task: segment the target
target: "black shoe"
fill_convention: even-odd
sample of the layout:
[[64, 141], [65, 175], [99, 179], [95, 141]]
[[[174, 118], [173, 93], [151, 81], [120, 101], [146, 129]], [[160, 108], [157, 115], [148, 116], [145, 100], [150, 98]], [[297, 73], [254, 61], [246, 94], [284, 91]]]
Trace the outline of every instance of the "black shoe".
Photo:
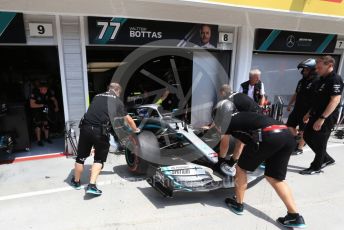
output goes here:
[[37, 142], [37, 145], [40, 146], [44, 146], [43, 140], [42, 142], [41, 140]]
[[292, 155], [299, 155], [303, 153], [303, 150], [301, 149], [297, 149], [299, 148], [295, 149], [292, 153]]
[[95, 184], [93, 185], [94, 184], [90, 184], [87, 186], [86, 193], [89, 194], [98, 195], [98, 196], [102, 194], [102, 191], [97, 188]]
[[300, 174], [305, 175], [311, 175], [320, 173], [323, 171], [320, 169], [314, 169], [311, 167], [308, 168], [300, 171], [299, 172]]
[[79, 182], [77, 182], [75, 181], [75, 177], [73, 176], [71, 180], [71, 184], [75, 189], [80, 190], [81, 188], [81, 183], [79, 179]]
[[235, 166], [229, 166], [224, 160], [223, 162], [219, 162], [214, 165], [212, 169], [216, 172], [220, 174], [221, 176], [226, 177], [231, 177], [235, 176], [236, 172], [236, 170]]
[[277, 219], [277, 222], [286, 227], [291, 228], [306, 228], [306, 225], [304, 220], [302, 216], [298, 214], [290, 214], [288, 213], [285, 217], [281, 217]]
[[335, 164], [335, 160], [333, 159], [331, 159], [323, 163], [321, 168], [323, 169], [324, 168], [331, 165]]
[[53, 143], [51, 139], [50, 138], [46, 138], [48, 139], [45, 139], [45, 143], [46, 142], [50, 144], [52, 144]]
[[226, 197], [225, 202], [231, 211], [238, 215], [243, 215], [244, 213], [244, 205], [237, 202], [235, 198], [235, 197], [231, 198], [227, 198]]

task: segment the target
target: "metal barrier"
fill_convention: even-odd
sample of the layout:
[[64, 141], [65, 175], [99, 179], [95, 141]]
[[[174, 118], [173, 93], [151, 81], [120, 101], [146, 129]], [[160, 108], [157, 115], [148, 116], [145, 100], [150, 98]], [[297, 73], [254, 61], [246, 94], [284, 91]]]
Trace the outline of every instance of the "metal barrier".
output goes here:
[[65, 125], [65, 153], [67, 153], [73, 156], [76, 156], [77, 154], [77, 150], [78, 142], [76, 132], [77, 127], [78, 129], [78, 121], [67, 121]]
[[270, 113], [269, 115], [273, 118], [278, 121], [282, 121], [283, 115], [284, 102], [281, 96], [277, 96], [277, 102], [272, 105], [271, 108]]

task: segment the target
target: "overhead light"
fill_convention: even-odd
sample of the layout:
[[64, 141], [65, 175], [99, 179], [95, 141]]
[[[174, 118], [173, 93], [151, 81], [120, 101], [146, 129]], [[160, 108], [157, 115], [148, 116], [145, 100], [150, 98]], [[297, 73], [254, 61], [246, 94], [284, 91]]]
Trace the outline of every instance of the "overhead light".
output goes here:
[[105, 72], [111, 69], [112, 68], [96, 68], [94, 69], [88, 69], [88, 72], [94, 73]]
[[126, 64], [126, 62], [91, 62], [87, 64], [87, 67], [90, 69], [95, 69], [102, 68], [100, 69], [107, 68], [115, 68], [124, 64]]

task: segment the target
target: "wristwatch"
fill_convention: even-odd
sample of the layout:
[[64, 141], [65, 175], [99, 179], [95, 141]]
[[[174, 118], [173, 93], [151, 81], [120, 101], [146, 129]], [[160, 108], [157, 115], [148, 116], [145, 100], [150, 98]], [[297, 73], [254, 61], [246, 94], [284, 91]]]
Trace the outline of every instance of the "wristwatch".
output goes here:
[[323, 119], [325, 119], [328, 118], [322, 115], [318, 118]]

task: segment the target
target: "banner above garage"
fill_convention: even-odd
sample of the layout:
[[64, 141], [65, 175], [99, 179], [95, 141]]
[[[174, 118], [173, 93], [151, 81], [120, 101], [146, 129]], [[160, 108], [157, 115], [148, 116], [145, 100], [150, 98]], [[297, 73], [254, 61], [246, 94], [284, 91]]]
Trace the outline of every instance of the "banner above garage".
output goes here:
[[161, 46], [184, 47], [194, 47], [216, 49], [218, 41], [218, 25], [208, 25], [189, 23], [172, 22], [164, 21], [143, 20], [122, 18], [96, 17], [88, 17], [88, 22], [89, 44], [104, 44], [127, 45], [141, 46], [142, 45], [149, 45], [150, 42], [161, 41]]
[[11, 12], [0, 12], [0, 43], [26, 43], [26, 38], [25, 31], [24, 27], [23, 14], [19, 13]]
[[328, 15], [333, 16], [344, 16], [344, 0], [208, 0], [204, 1], [200, 0], [190, 0], [192, 1], [205, 3], [204, 2], [219, 4], [234, 5], [241, 7], [244, 7], [266, 9], [277, 10], [296, 12], [300, 12], [308, 14]]
[[310, 33], [290, 31], [286, 31], [266, 29], [257, 29], [255, 33], [255, 40], [254, 45], [256, 51], [278, 51], [283, 52], [316, 53], [333, 53], [335, 48], [337, 39], [337, 35], [329, 34], [314, 33]]

